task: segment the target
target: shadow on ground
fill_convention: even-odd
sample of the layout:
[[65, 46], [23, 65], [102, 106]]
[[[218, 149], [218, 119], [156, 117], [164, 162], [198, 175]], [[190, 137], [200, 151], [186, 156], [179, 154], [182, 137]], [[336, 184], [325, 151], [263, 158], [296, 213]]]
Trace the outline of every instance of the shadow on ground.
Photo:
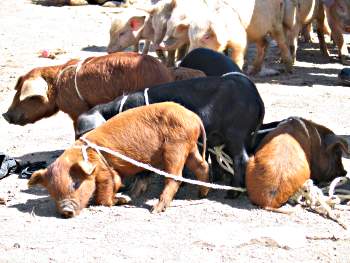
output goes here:
[[107, 52], [107, 47], [103, 46], [99, 46], [93, 45], [92, 46], [88, 46], [81, 49], [82, 51], [95, 52]]
[[[280, 75], [262, 77], [260, 76], [253, 76], [252, 79], [257, 83], [268, 83], [281, 84], [291, 86], [311, 86], [315, 85], [336, 86], [342, 86], [342, 83], [338, 80], [339, 69], [336, 69], [331, 66], [333, 64], [340, 63], [340, 62], [337, 56], [337, 50], [335, 46], [329, 44], [328, 46], [330, 57], [327, 57], [322, 54], [317, 43], [300, 43], [297, 54], [297, 65], [294, 65], [292, 74], [284, 72], [283, 64], [280, 63], [279, 51], [278, 47], [269, 47], [268, 53], [265, 57], [265, 66], [280, 71], [282, 71]], [[251, 45], [248, 51], [248, 64], [251, 64], [255, 54], [255, 48]], [[299, 65], [304, 63], [311, 63], [315, 65], [314, 67], [305, 67]], [[324, 67], [324, 65], [331, 65], [328, 67]], [[307, 78], [304, 77], [306, 73]]]

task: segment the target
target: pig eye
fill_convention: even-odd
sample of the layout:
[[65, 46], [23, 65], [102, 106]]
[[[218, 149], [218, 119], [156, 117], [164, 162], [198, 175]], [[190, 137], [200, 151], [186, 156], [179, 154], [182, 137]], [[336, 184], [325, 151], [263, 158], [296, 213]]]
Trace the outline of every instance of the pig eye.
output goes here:
[[210, 34], [205, 34], [203, 37], [204, 40], [206, 40], [210, 39], [211, 35], [210, 37]]
[[81, 183], [80, 181], [77, 181], [72, 183], [72, 187], [75, 191], [76, 190], [80, 187]]
[[125, 35], [126, 32], [120, 32], [119, 36], [121, 36]]

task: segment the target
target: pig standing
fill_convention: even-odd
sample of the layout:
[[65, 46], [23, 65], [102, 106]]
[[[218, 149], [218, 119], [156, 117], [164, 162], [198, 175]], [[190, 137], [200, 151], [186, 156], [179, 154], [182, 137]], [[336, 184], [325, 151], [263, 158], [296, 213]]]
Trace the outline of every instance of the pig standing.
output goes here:
[[312, 179], [315, 183], [328, 182], [335, 178], [346, 174], [341, 161], [342, 156], [349, 158], [350, 152], [348, 145], [350, 140], [334, 134], [330, 129], [302, 118], [292, 117], [280, 123], [277, 128], [266, 135], [262, 140], [254, 156], [249, 159], [246, 172], [246, 183], [249, 199], [255, 204], [267, 209], [273, 209], [278, 208], [288, 201], [293, 194], [300, 189], [307, 179]]
[[60, 110], [68, 114], [75, 124], [75, 122], [79, 115], [97, 104], [104, 103], [112, 100], [116, 97], [129, 92], [143, 89], [150, 86], [172, 81], [173, 77], [167, 68], [156, 59], [147, 55], [141, 55], [131, 52], [120, 52], [104, 56], [96, 57], [91, 57], [85, 60], [80, 69], [78, 60], [71, 60], [65, 64], [61, 65], [36, 68], [19, 78], [15, 87], [16, 93], [13, 99], [12, 103], [7, 112], [3, 114], [4, 118], [10, 123], [20, 125], [24, 125], [29, 123], [33, 123], [43, 118], [51, 116]]
[[317, 23], [317, 34], [319, 41], [321, 51], [324, 56], [329, 56], [324, 36], [325, 30], [325, 22], [326, 22], [324, 10], [323, 5], [321, 0], [285, 0], [285, 13], [283, 21], [285, 30], [287, 37], [287, 41], [292, 55], [293, 61], [295, 61], [298, 42], [298, 37], [303, 27], [310, 25], [315, 19]]
[[338, 55], [340, 60], [342, 64], [348, 64], [350, 63], [346, 60], [349, 59], [349, 53], [342, 33], [350, 33], [350, 0], [323, 0], [329, 25], [331, 29], [331, 37], [337, 46], [338, 48]]
[[205, 47], [219, 51], [232, 50], [231, 55], [232, 60], [242, 69], [244, 62], [244, 56], [248, 42], [254, 42], [257, 46], [257, 55], [250, 73], [254, 74], [258, 73], [261, 69], [267, 43], [265, 38], [267, 34], [271, 34], [276, 41], [281, 51], [281, 55], [287, 71], [291, 71], [292, 63], [291, 55], [284, 35], [283, 26], [284, 3], [283, 0], [271, 0], [267, 1], [257, 0], [249, 0], [242, 4], [235, 1], [230, 1], [216, 0], [207, 4], [199, 1], [197, 9], [201, 9], [201, 13], [185, 17], [175, 8], [167, 24], [167, 32], [162, 45], [164, 50], [170, 50], [175, 48], [184, 43], [189, 42], [190, 46], [189, 50], [200, 47]]
[[[120, 114], [94, 130], [86, 134], [85, 138], [99, 146], [106, 147], [140, 162], [152, 165], [174, 175], [182, 176], [182, 171], [185, 164], [195, 175], [199, 181], [208, 182], [208, 165], [205, 160], [206, 138], [205, 131], [201, 119], [194, 113], [175, 103], [167, 102], [142, 107], [129, 110]], [[87, 205], [90, 198], [94, 197], [95, 204], [109, 206], [124, 201], [116, 199], [115, 195], [119, 188], [124, 177], [134, 175], [144, 170], [109, 154], [102, 153], [103, 157], [98, 154], [94, 149], [87, 148], [88, 159], [84, 161], [83, 152], [84, 142], [78, 139], [73, 146], [65, 151], [57, 160], [46, 169], [40, 170], [34, 173], [28, 182], [29, 186], [40, 184], [47, 188], [51, 196], [55, 200], [58, 211], [64, 217], [72, 217], [78, 214]], [[170, 179], [166, 179], [164, 188], [158, 203], [153, 208], [153, 212], [157, 213], [163, 211], [169, 206], [181, 183]], [[198, 139], [201, 134], [204, 147], [202, 155], [198, 152], [197, 143]], [[200, 186], [199, 195], [204, 198], [208, 192], [208, 188]]]

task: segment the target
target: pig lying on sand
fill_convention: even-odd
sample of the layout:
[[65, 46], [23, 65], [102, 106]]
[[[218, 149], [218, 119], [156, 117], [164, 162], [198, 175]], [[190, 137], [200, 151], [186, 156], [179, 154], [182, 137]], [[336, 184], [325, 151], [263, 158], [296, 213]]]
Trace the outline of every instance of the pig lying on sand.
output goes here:
[[312, 179], [315, 183], [328, 182], [339, 176], [343, 176], [346, 174], [342, 162], [342, 157], [350, 158], [350, 151], [348, 147], [349, 138], [343, 136], [335, 135], [332, 131], [325, 127], [298, 117], [291, 117], [279, 124], [276, 129], [267, 134], [262, 140], [254, 156], [249, 159], [246, 172], [246, 183], [249, 199], [255, 204], [267, 209], [273, 208], [278, 208], [288, 201], [293, 194], [300, 189], [307, 179]]
[[16, 92], [11, 105], [8, 110], [3, 116], [10, 123], [20, 125], [25, 125], [29, 123], [33, 123], [43, 118], [52, 116], [60, 110], [68, 114], [74, 123], [79, 115], [96, 105], [110, 101], [123, 94], [139, 90], [155, 85], [173, 81], [173, 77], [167, 68], [155, 58], [147, 55], [142, 55], [131, 52], [120, 52], [98, 57], [91, 57], [87, 59], [80, 65], [78, 60], [71, 60], [62, 65], [35, 68], [19, 78], [15, 87]]

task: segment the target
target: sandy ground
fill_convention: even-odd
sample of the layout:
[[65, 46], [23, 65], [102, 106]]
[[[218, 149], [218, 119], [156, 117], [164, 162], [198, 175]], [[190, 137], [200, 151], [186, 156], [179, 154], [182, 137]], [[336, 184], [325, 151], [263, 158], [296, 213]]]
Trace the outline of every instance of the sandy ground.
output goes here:
[[[0, 262], [216, 262], [349, 262], [350, 234], [334, 222], [313, 213], [298, 208], [292, 216], [268, 212], [251, 205], [245, 196], [232, 200], [225, 199], [224, 191], [212, 191], [206, 199], [197, 199], [195, 186], [186, 186], [181, 188], [171, 206], [165, 213], [154, 215], [149, 212], [151, 205], [155, 203], [161, 190], [161, 179], [153, 175], [151, 189], [132, 205], [108, 208], [93, 206], [83, 210], [79, 216], [70, 220], [61, 219], [56, 212], [54, 204], [44, 189], [39, 188], [27, 189], [27, 180], [19, 179], [17, 175], [12, 175], [0, 181], [0, 197], [6, 198], [6, 205], [0, 205]], [[104, 54], [108, 36], [111, 9], [94, 6], [70, 7], [50, 7], [34, 4], [25, 0], [12, 0], [0, 2], [0, 113], [5, 112], [11, 103], [17, 78], [34, 67], [57, 64], [74, 57], [84, 57]], [[303, 44], [293, 74], [284, 74], [274, 77], [254, 78], [266, 106], [266, 122], [293, 116], [301, 116], [323, 124], [340, 134], [349, 134], [350, 87], [341, 86], [336, 79], [342, 64], [322, 58], [316, 44]], [[71, 121], [65, 114], [60, 113], [52, 117], [24, 127], [10, 125], [0, 116], [0, 150], [23, 161], [30, 160], [52, 160], [73, 142], [74, 135]], [[59, 48], [67, 51], [54, 60], [37, 57], [41, 49], [53, 50]], [[341, 212], [342, 219], [350, 224], [350, 212]], [[350, 170], [350, 162], [345, 162], [346, 168]], [[277, 51], [272, 49], [269, 56]]]

